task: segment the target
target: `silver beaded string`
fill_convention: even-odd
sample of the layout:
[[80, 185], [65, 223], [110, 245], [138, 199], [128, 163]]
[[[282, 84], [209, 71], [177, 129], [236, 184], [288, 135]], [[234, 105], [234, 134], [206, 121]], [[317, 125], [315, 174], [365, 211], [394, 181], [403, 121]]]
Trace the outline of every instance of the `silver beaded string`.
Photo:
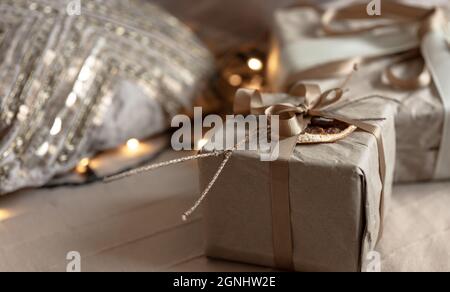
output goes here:
[[230, 150], [225, 152], [225, 157], [215, 174], [205, 189], [202, 193], [200, 197], [191, 208], [182, 215], [182, 220], [187, 222], [188, 216], [189, 218], [202, 203], [211, 189], [214, 185], [218, 178], [229, 161], [234, 151], [235, 150]]
[[[242, 144], [247, 143], [252, 136], [261, 132], [261, 127], [259, 129], [249, 134], [247, 133], [245, 138], [234, 146], [233, 149], [220, 152], [220, 154], [224, 154], [224, 158], [221, 164], [203, 192], [200, 197], [191, 208], [182, 215], [182, 220], [187, 221], [188, 219], [202, 203], [214, 185], [226, 166], [233, 154]], [[269, 131], [271, 125], [267, 125], [266, 131]]]
[[[187, 221], [188, 219], [202, 203], [214, 185], [228, 163], [231, 157], [236, 150], [243, 144], [248, 142], [251, 136], [257, 133], [262, 129], [258, 129], [250, 134], [246, 134], [245, 139], [236, 144], [232, 149], [228, 150], [215, 151], [208, 153], [198, 154], [180, 158], [170, 160], [138, 168], [122, 173], [113, 176], [107, 177], [103, 180], [106, 183], [108, 183], [146, 172], [158, 169], [160, 168], [185, 162], [209, 157], [217, 157], [224, 154], [225, 157], [214, 175], [202, 193], [200, 197], [190, 209], [183, 213], [181, 217], [183, 221]], [[267, 128], [268, 132], [270, 129], [270, 124]]]
[[225, 152], [223, 151], [213, 151], [215, 152], [194, 155], [163, 162], [146, 166], [128, 171], [123, 173], [108, 177], [105, 178], [103, 182], [108, 183], [122, 179], [136, 175], [168, 166], [178, 164], [189, 161], [205, 158], [215, 156], [219, 156]]
[[147, 166], [129, 171], [124, 173], [109, 177], [105, 178], [103, 182], [107, 183], [125, 178], [136, 175], [141, 173], [158, 169], [164, 167], [190, 161], [214, 156], [217, 157], [225, 153], [225, 157], [217, 171], [210, 182], [206, 188], [202, 193], [200, 197], [192, 207], [182, 215], [182, 220], [187, 221], [188, 217], [199, 207], [213, 186], [225, 167], [231, 157], [233, 153], [234, 149], [233, 150], [221, 151], [215, 151], [210, 153], [200, 154], [190, 156], [172, 160], [160, 163]]
[[[104, 182], [107, 183], [111, 182], [146, 172], [158, 169], [164, 167], [181, 163], [194, 160], [210, 157], [217, 157], [224, 154], [224, 159], [214, 175], [204, 190], [199, 198], [195, 203], [190, 209], [183, 213], [182, 218], [183, 221], [187, 221], [188, 219], [196, 210], [202, 203], [214, 185], [232, 156], [232, 154], [243, 144], [248, 142], [251, 136], [261, 132], [261, 127], [252, 133], [246, 135], [245, 139], [236, 144], [233, 148], [229, 150], [215, 151], [208, 153], [198, 154], [194, 155], [163, 162], [139, 168], [116, 175], [104, 178]], [[265, 128], [266, 132], [270, 130], [270, 125]]]

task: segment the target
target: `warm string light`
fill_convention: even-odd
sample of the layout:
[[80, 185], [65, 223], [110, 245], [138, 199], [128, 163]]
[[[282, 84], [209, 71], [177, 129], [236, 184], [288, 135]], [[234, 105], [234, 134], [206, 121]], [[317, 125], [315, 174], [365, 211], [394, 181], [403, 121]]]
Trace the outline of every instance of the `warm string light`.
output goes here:
[[10, 219], [12, 216], [11, 212], [8, 211], [4, 209], [0, 209], [0, 222]]
[[136, 139], [133, 138], [133, 139], [128, 140], [126, 144], [127, 149], [131, 152], [137, 152], [139, 150], [140, 146], [140, 141]]
[[253, 57], [248, 60], [247, 64], [250, 69], [254, 71], [260, 71], [262, 70], [264, 66], [262, 61], [260, 59]]
[[76, 168], [76, 172], [80, 174], [85, 174], [88, 170], [90, 162], [90, 159], [88, 158], [83, 158], [78, 164]]
[[[262, 77], [258, 75], [253, 76], [249, 82], [244, 82], [244, 78], [239, 74], [233, 74], [228, 77], [228, 81], [230, 85], [235, 87], [244, 86], [255, 89], [260, 89], [263, 81]], [[126, 154], [128, 155], [137, 153], [141, 148], [141, 143], [138, 139], [132, 138], [127, 141], [125, 145]], [[253, 71], [256, 72], [262, 71], [264, 67], [264, 63], [260, 59], [255, 57], [248, 58], [247, 64], [248, 68]], [[85, 174], [88, 172], [91, 162], [89, 158], [83, 158], [78, 164], [75, 169], [77, 173], [81, 174]], [[66, 105], [70, 107], [74, 105], [77, 99], [76, 93], [71, 93], [66, 101]], [[61, 121], [57, 118], [52, 128], [52, 133], [56, 135], [60, 132], [60, 127]], [[196, 142], [197, 149], [201, 150], [209, 141], [205, 139], [201, 139]], [[85, 71], [82, 73], [88, 74], [89, 72]], [[46, 146], [44, 144], [43, 148]], [[44, 152], [45, 149], [41, 151]]]
[[[127, 157], [132, 157], [129, 155], [138, 153], [141, 149], [142, 147], [141, 142], [137, 139], [133, 138], [128, 140], [125, 145], [122, 149], [125, 149], [124, 155]], [[95, 161], [91, 161], [88, 157], [81, 159], [78, 163], [75, 169], [75, 171], [79, 174], [83, 175], [87, 173], [91, 167], [91, 163], [95, 163]]]
[[231, 85], [235, 87], [237, 87], [241, 85], [243, 81], [243, 80], [241, 76], [237, 74], [234, 74], [230, 76], [228, 80], [230, 84]]
[[[262, 83], [262, 78], [261, 74], [265, 66], [263, 61], [258, 57], [254, 56], [248, 58], [245, 65], [248, 69], [243, 69], [244, 75], [240, 73], [233, 73], [227, 77], [227, 80], [230, 85], [234, 87], [241, 87], [239, 86], [248, 87], [261, 87]], [[238, 69], [234, 71], [242, 71], [242, 69]], [[250, 72], [247, 70], [250, 69]], [[257, 86], [254, 85], [257, 84]]]
[[[264, 68], [264, 64], [262, 60], [256, 57], [250, 57], [247, 61], [246, 66], [252, 71], [250, 80], [242, 75], [237, 73], [232, 74], [227, 77], [227, 80], [230, 85], [234, 87], [241, 87], [241, 86], [253, 89], [261, 89], [263, 82], [263, 77], [259, 74]], [[246, 79], [244, 82], [244, 77]]]
[[199, 150], [203, 149], [203, 148], [208, 142], [208, 140], [206, 139], [201, 139], [197, 141], [197, 149]]
[[[228, 81], [230, 85], [235, 87], [244, 86], [255, 89], [260, 89], [263, 81], [261, 76], [257, 75], [252, 77], [251, 82], [244, 82], [244, 78], [239, 74], [233, 74], [228, 77]], [[126, 154], [128, 155], [137, 153], [141, 148], [141, 143], [137, 138], [132, 138], [127, 141], [125, 145]], [[247, 65], [250, 70], [257, 72], [262, 71], [264, 67], [264, 63], [260, 59], [255, 57], [250, 57], [247, 62]], [[91, 162], [89, 158], [82, 158], [79, 162], [75, 169], [76, 172], [80, 174], [86, 174], [90, 167]], [[73, 91], [68, 97], [66, 101], [66, 106], [69, 107], [73, 106], [77, 100], [77, 95]], [[62, 121], [58, 118], [57, 118], [52, 128], [52, 134], [57, 135], [60, 131]], [[201, 150], [209, 141], [205, 139], [201, 139], [196, 142], [197, 149]], [[88, 70], [84, 70], [80, 77], [83, 78], [90, 73]], [[42, 152], [46, 152], [46, 149], [43, 149]], [[41, 148], [45, 148], [45, 144], [44, 146]]]

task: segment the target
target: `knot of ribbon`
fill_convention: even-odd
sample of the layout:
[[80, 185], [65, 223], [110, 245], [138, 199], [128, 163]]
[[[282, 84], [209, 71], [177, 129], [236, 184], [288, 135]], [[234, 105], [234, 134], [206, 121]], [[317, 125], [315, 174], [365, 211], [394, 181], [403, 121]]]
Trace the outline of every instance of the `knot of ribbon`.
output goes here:
[[235, 98], [234, 107], [235, 114], [254, 114], [258, 115], [265, 114], [269, 119], [273, 116], [278, 116], [280, 121], [279, 130], [279, 134], [281, 138], [296, 136], [302, 133], [306, 127], [305, 117], [320, 116], [329, 115], [323, 111], [328, 107], [340, 101], [344, 94], [343, 88], [336, 88], [322, 92], [319, 85], [315, 84], [296, 83], [289, 92], [290, 100], [287, 102], [282, 100], [278, 103], [268, 103], [264, 101], [260, 92], [256, 90], [242, 89], [238, 90]]

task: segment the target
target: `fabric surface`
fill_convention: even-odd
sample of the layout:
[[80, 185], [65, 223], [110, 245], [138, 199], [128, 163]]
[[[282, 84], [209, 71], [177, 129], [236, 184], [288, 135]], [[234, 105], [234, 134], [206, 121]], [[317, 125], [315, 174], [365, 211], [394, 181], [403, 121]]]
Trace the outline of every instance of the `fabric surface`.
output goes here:
[[391, 210], [386, 219], [385, 233], [378, 247], [382, 255], [382, 270], [387, 271], [445, 271], [450, 272], [450, 215], [448, 208], [450, 201], [450, 183], [438, 183], [436, 184], [408, 185], [396, 187], [391, 206]]
[[[85, 187], [33, 190], [22, 191], [14, 195], [0, 198], [0, 271], [65, 271], [67, 263], [66, 256], [69, 251], [79, 251], [82, 257], [81, 266], [83, 271], [239, 271], [271, 271], [267, 268], [207, 259], [204, 255], [204, 228], [201, 209], [189, 222], [183, 223], [180, 218], [181, 214], [192, 205], [199, 193], [196, 162], [192, 162], [133, 177], [106, 185], [100, 183]], [[450, 216], [448, 209], [450, 202], [450, 182], [395, 187], [390, 211], [385, 222], [385, 233], [377, 249], [382, 252], [382, 271], [450, 271]], [[168, 152], [159, 159], [166, 160], [188, 154]]]

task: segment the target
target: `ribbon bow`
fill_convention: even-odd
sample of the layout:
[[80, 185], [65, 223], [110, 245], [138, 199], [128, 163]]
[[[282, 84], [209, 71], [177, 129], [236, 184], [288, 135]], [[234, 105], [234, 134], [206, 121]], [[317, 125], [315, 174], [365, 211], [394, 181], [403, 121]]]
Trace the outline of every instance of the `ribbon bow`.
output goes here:
[[289, 93], [291, 100], [288, 102], [283, 101], [279, 103], [270, 104], [264, 101], [260, 92], [256, 90], [241, 89], [237, 92], [234, 104], [234, 110], [235, 114], [255, 114], [257, 115], [264, 114], [270, 118], [272, 116], [279, 116], [280, 120], [280, 127], [279, 132], [280, 136], [285, 138], [300, 135], [305, 129], [306, 124], [304, 118], [307, 116], [317, 116], [322, 117], [327, 114], [323, 111], [327, 107], [337, 103], [344, 96], [344, 90], [340, 88], [332, 89], [322, 93], [320, 87], [316, 84], [309, 84], [297, 83]]
[[[307, 125], [308, 118], [313, 117], [319, 117], [336, 120], [370, 133], [377, 134], [379, 131], [378, 127], [363, 121], [350, 118], [337, 114], [327, 110], [330, 106], [335, 105], [343, 98], [345, 91], [343, 87], [331, 89], [322, 93], [319, 85], [315, 84], [296, 83], [289, 92], [289, 101], [284, 100], [283, 98], [271, 103], [264, 100], [260, 92], [256, 90], [245, 89], [241, 89], [237, 91], [234, 104], [234, 113], [246, 115], [251, 114], [259, 115], [263, 114], [269, 117], [274, 116], [278, 116], [280, 121], [279, 129], [279, 133], [281, 140], [291, 137], [301, 135], [304, 131]], [[325, 139], [322, 141], [317, 141], [317, 143], [334, 142], [337, 140], [329, 140]], [[297, 139], [298, 143], [302, 143], [301, 139]]]

